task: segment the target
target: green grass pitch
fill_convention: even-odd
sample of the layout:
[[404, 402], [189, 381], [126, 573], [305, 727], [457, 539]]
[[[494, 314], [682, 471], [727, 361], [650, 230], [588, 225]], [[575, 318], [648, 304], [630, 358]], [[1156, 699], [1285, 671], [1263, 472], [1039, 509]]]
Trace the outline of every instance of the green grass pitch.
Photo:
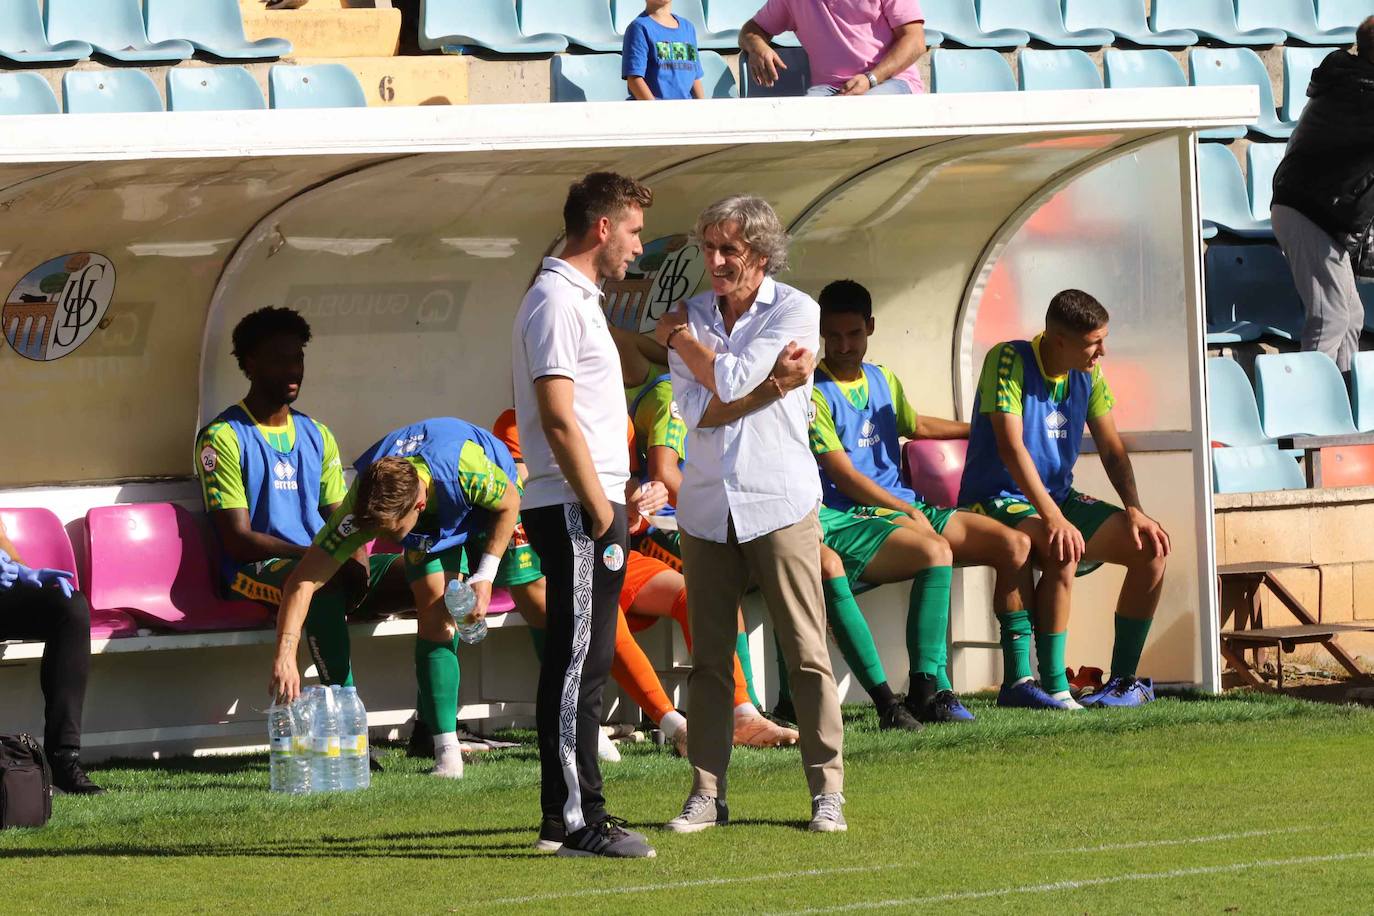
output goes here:
[[806, 834], [809, 807], [796, 750], [736, 752], [731, 772], [732, 826], [685, 837], [669, 836], [660, 825], [676, 814], [688, 788], [688, 765], [659, 747], [631, 746], [621, 763], [604, 766], [611, 810], [647, 832], [659, 857], [633, 862], [553, 858], [530, 849], [537, 823], [537, 766], [532, 746], [477, 757], [460, 783], [424, 777], [423, 763], [390, 750], [371, 790], [351, 795], [284, 798], [266, 792], [266, 755], [111, 764], [93, 772], [112, 792], [101, 798], [60, 798], [48, 829], [0, 833], [2, 912], [427, 913], [462, 912], [657, 913], [967, 912], [988, 913], [1355, 913], [1374, 907], [1374, 710], [1316, 705], [1268, 695], [1223, 698], [1163, 699], [1144, 709], [1055, 714], [1000, 710], [973, 700], [979, 722], [904, 735], [879, 732], [870, 709], [846, 709], [847, 835]]

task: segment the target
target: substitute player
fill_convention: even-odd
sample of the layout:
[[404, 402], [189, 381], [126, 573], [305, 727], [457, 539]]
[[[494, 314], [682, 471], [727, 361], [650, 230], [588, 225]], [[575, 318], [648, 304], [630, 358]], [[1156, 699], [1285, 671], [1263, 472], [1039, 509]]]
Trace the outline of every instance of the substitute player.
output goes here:
[[[1080, 701], [1083, 705], [1136, 706], [1154, 699], [1152, 681], [1137, 678], [1137, 667], [1159, 599], [1170, 545], [1168, 533], [1141, 509], [1131, 463], [1111, 413], [1114, 403], [1100, 364], [1106, 353], [1109, 314], [1090, 294], [1069, 288], [1054, 296], [1047, 309], [1044, 332], [1030, 341], [1016, 340], [994, 346], [985, 358], [975, 402], [969, 449], [961, 486], [960, 503], [1030, 535], [1042, 576], [1036, 588], [1036, 643], [1042, 685], [1063, 708], [1074, 708], [1065, 673], [1064, 654], [1073, 579], [1107, 562], [1126, 567], [1126, 575], [1117, 601], [1111, 677], [1105, 688]], [[1092, 498], [1073, 489], [1073, 470], [1078, 458], [1085, 424], [1090, 430], [1104, 469], [1126, 509]]]

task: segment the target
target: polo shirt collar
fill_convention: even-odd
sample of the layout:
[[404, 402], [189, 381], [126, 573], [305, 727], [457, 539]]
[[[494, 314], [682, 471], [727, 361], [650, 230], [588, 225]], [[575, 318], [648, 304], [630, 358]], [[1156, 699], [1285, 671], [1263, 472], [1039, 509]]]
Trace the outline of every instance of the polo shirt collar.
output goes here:
[[542, 262], [541, 268], [558, 274], [583, 290], [599, 299], [603, 296], [602, 289], [589, 280], [584, 274], [562, 259], [554, 257], [545, 257]]

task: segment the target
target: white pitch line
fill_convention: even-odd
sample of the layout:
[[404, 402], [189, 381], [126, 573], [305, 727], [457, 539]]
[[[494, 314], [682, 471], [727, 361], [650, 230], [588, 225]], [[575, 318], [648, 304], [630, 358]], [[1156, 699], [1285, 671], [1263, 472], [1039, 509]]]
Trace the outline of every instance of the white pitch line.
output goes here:
[[1357, 852], [1282, 859], [1259, 860], [1250, 862], [1147, 873], [1139, 873], [1011, 887], [985, 891], [954, 892], [930, 896], [850, 903], [841, 905], [774, 912], [771, 916], [794, 916], [861, 911], [874, 909], [907, 908], [950, 902], [959, 902], [1027, 894], [1053, 893], [1135, 881], [1162, 880], [1254, 870], [1348, 861], [1374, 858], [1374, 849]]
[[[720, 878], [712, 878], [648, 885], [585, 889], [577, 891], [555, 892], [488, 900], [487, 905], [517, 905], [550, 900], [665, 891], [703, 887], [725, 886], [733, 884], [862, 873], [869, 873], [908, 867], [910, 862], [884, 864], [812, 869]], [[1066, 852], [1087, 852], [1156, 846], [1208, 843], [1317, 829], [1313, 827], [1294, 827], [1165, 840], [1160, 840], [1078, 849], [1062, 850]]]

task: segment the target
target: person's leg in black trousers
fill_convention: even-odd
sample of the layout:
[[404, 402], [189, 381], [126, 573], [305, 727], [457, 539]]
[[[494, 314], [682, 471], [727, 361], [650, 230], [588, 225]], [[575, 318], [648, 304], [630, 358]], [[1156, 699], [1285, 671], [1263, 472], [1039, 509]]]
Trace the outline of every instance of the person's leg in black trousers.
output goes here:
[[0, 592], [0, 638], [44, 641], [44, 651], [40, 667], [40, 684], [45, 700], [45, 724], [44, 747], [53, 770], [53, 784], [64, 791], [79, 794], [93, 794], [102, 791], [88, 779], [79, 764], [81, 721], [89, 669], [90, 647], [90, 614], [87, 599], [78, 592], [67, 598], [57, 587], [33, 588], [19, 586]]

